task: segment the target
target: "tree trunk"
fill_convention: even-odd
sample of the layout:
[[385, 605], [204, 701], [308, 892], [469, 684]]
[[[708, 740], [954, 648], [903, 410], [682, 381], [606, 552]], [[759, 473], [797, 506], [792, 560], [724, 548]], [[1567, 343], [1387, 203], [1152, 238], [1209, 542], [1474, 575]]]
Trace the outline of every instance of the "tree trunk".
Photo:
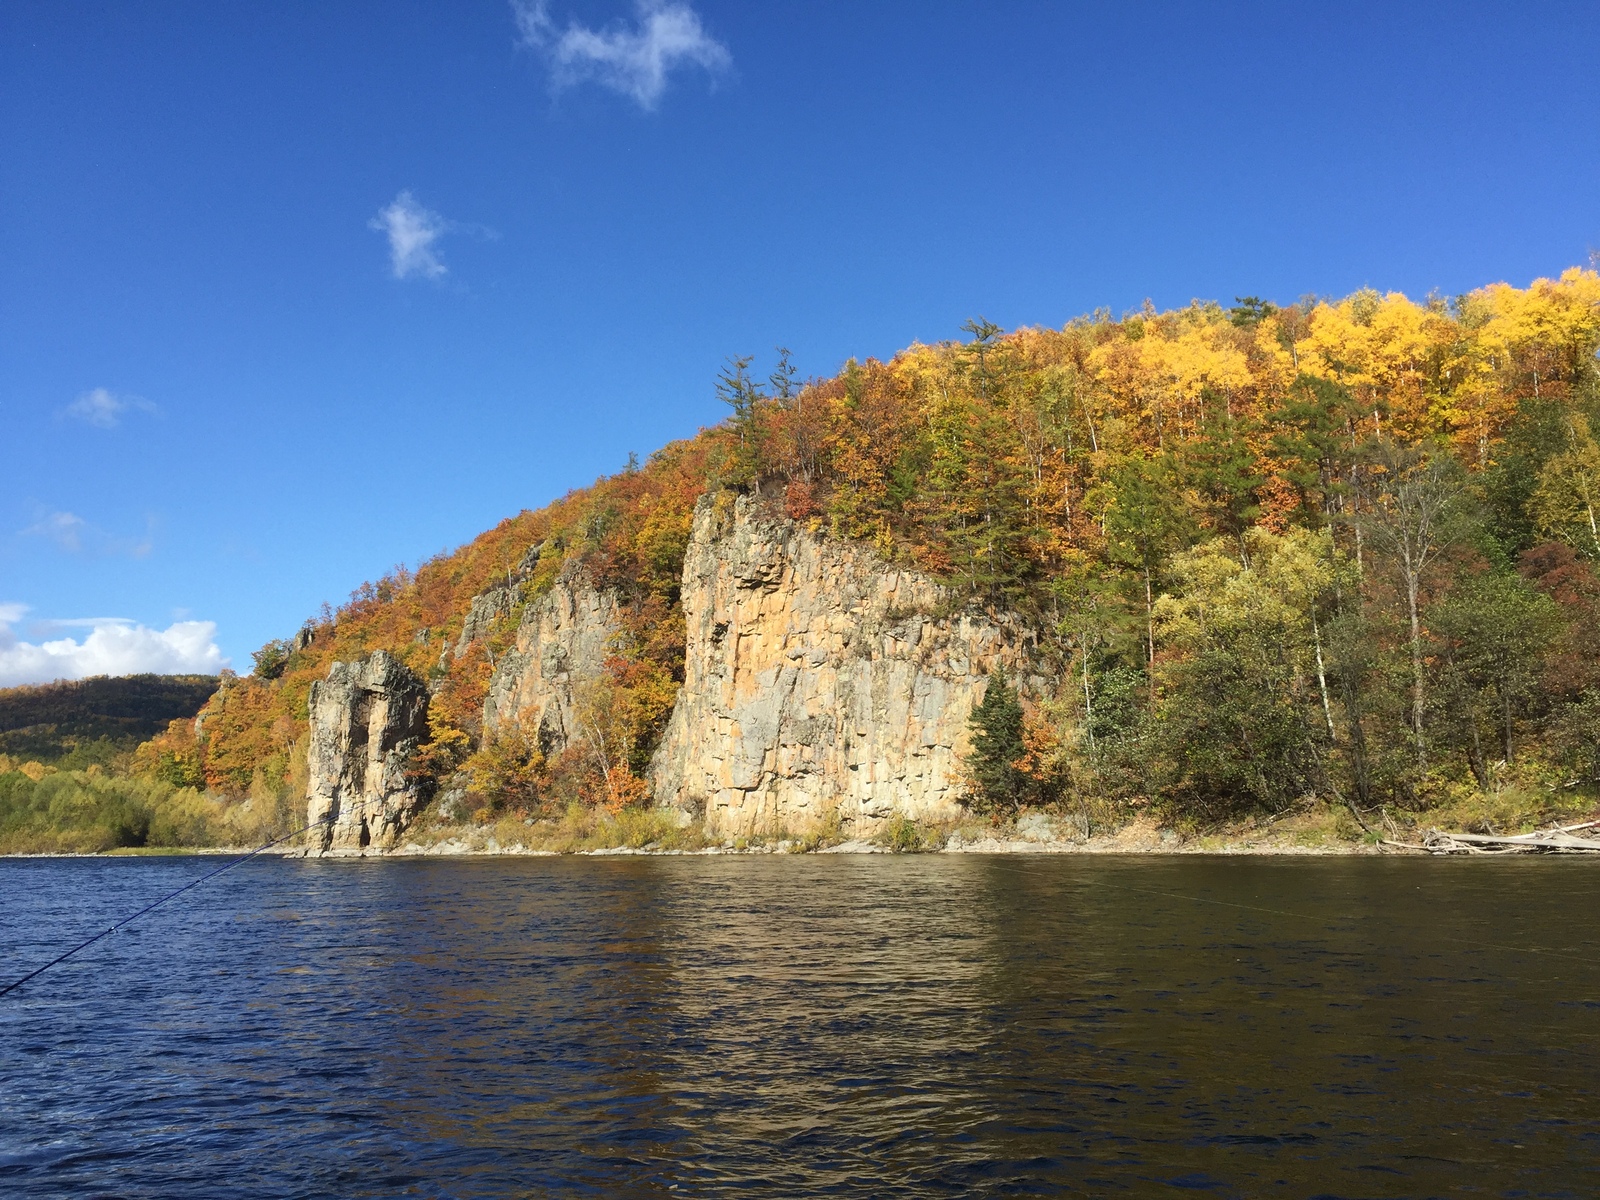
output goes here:
[[1600, 528], [1597, 524], [1596, 516], [1593, 504], [1589, 496], [1587, 486], [1583, 493], [1588, 522], [1591, 534], [1591, 539], [1597, 553], [1600, 554]]
[[1371, 785], [1361, 708], [1355, 688], [1347, 679], [1343, 687], [1344, 701], [1349, 732], [1349, 745], [1353, 784], [1360, 806], [1369, 807], [1371, 803]]
[[1511, 700], [1508, 692], [1502, 692], [1501, 696], [1503, 719], [1503, 739], [1502, 744], [1504, 760], [1509, 764], [1513, 758], [1513, 721]]
[[1085, 729], [1091, 750], [1095, 747], [1093, 728], [1093, 717], [1087, 646], [1087, 639], [1081, 647], [1082, 657], [1082, 677], [1085, 700]]
[[1472, 728], [1472, 740], [1471, 745], [1467, 752], [1468, 765], [1481, 789], [1487, 789], [1489, 785], [1488, 775], [1481, 748], [1476, 722], [1474, 720]]
[[1410, 626], [1410, 647], [1413, 681], [1412, 713], [1418, 766], [1425, 766], [1425, 750], [1423, 737], [1424, 715], [1424, 676], [1418, 598], [1419, 580], [1415, 572], [1407, 571], [1405, 580]]
[[1313, 627], [1317, 675], [1321, 699], [1330, 740], [1336, 739], [1335, 725], [1332, 716], [1320, 638], [1320, 634], [1314, 608], [1311, 614]]
[[1153, 596], [1150, 567], [1146, 565], [1144, 572], [1147, 612], [1147, 642], [1148, 652], [1147, 669], [1149, 677], [1150, 703], [1154, 707], [1156, 696], [1156, 683], [1154, 673], [1154, 657]]

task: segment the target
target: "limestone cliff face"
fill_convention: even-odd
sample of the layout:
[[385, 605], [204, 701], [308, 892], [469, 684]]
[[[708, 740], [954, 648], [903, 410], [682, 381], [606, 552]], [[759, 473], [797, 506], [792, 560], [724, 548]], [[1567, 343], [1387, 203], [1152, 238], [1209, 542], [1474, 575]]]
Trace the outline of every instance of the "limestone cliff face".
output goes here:
[[685, 682], [651, 771], [657, 803], [702, 812], [708, 833], [724, 836], [814, 826], [832, 812], [859, 834], [893, 813], [936, 818], [959, 814], [959, 764], [969, 747], [968, 720], [997, 666], [1029, 681], [1031, 638], [1016, 622], [951, 609], [948, 591], [923, 575], [887, 564], [863, 545], [825, 540], [784, 519], [765, 514], [754, 500], [711, 496], [699, 505], [684, 569], [682, 598], [688, 637]]
[[513, 722], [536, 734], [547, 751], [558, 750], [579, 736], [575, 702], [584, 682], [601, 679], [605, 662], [619, 629], [617, 599], [612, 593], [595, 589], [580, 573], [559, 579], [547, 593], [525, 606], [514, 646], [496, 666], [486, 697], [483, 716], [483, 731], [486, 741]]
[[427, 729], [428, 694], [424, 683], [388, 653], [379, 651], [353, 663], [333, 663], [326, 678], [313, 684], [309, 700], [310, 716], [308, 822], [332, 816], [333, 820], [321, 830], [321, 849], [345, 852], [392, 845], [424, 799], [405, 771]]

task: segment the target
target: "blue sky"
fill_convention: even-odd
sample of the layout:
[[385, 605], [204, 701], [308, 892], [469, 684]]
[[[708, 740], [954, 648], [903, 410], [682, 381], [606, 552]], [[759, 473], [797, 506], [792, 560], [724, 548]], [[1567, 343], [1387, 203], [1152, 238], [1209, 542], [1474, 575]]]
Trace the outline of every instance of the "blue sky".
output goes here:
[[1592, 65], [1589, 5], [771, 4], [610, 0], [243, 4], [14, 2], [0, 28], [0, 420], [0, 683], [95, 670], [249, 667], [249, 651], [398, 562], [414, 563], [720, 417], [711, 382], [724, 355], [791, 347], [804, 374], [831, 374], [844, 360], [956, 335], [965, 318], [1054, 326], [1095, 307], [1346, 293], [1364, 284], [1418, 295], [1553, 274], [1600, 248], [1600, 79]]

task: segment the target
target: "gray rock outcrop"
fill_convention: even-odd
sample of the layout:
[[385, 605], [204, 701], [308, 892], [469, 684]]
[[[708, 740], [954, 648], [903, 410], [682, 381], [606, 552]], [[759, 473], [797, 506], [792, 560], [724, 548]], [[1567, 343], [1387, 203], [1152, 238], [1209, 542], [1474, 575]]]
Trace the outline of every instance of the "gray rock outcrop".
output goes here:
[[514, 647], [504, 654], [491, 679], [483, 711], [483, 736], [487, 742], [513, 723], [536, 735], [546, 752], [558, 751], [579, 736], [577, 708], [584, 682], [602, 679], [605, 661], [620, 630], [617, 598], [612, 592], [598, 590], [580, 573], [558, 579], [549, 591], [524, 607]]
[[473, 597], [452, 653], [458, 659], [464, 655], [473, 643], [489, 634], [497, 623], [510, 615], [518, 598], [518, 587], [503, 585], [491, 588]]
[[959, 815], [960, 765], [969, 747], [969, 717], [993, 670], [1001, 666], [1035, 693], [1045, 682], [1031, 674], [1031, 634], [1015, 619], [953, 610], [951, 593], [926, 576], [888, 564], [864, 545], [825, 539], [766, 512], [754, 500], [708, 495], [698, 506], [684, 568], [682, 600], [687, 629], [685, 681], [651, 770], [656, 802], [702, 814], [708, 834], [724, 836], [814, 827], [833, 814], [857, 837], [893, 813], [936, 819]]
[[472, 598], [459, 635], [451, 653], [457, 658], [465, 654], [473, 643], [488, 636], [499, 622], [510, 616], [522, 597], [524, 584], [539, 563], [544, 543], [530, 546], [513, 570], [509, 571], [503, 581], [495, 584]]
[[405, 772], [427, 729], [428, 693], [424, 682], [386, 651], [377, 651], [361, 660], [333, 663], [326, 678], [313, 684], [309, 695], [310, 725], [307, 822], [333, 818], [321, 830], [321, 851], [350, 852], [392, 846], [425, 798]]

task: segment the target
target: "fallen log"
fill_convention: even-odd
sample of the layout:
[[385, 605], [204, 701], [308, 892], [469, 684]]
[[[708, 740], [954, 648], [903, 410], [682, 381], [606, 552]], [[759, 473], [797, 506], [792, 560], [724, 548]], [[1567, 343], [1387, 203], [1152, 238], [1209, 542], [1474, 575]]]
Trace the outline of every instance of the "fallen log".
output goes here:
[[1594, 828], [1600, 821], [1589, 821], [1577, 824], [1515, 835], [1493, 835], [1427, 830], [1422, 839], [1422, 848], [1436, 854], [1577, 853], [1600, 853], [1600, 840], [1573, 836], [1572, 831]]

